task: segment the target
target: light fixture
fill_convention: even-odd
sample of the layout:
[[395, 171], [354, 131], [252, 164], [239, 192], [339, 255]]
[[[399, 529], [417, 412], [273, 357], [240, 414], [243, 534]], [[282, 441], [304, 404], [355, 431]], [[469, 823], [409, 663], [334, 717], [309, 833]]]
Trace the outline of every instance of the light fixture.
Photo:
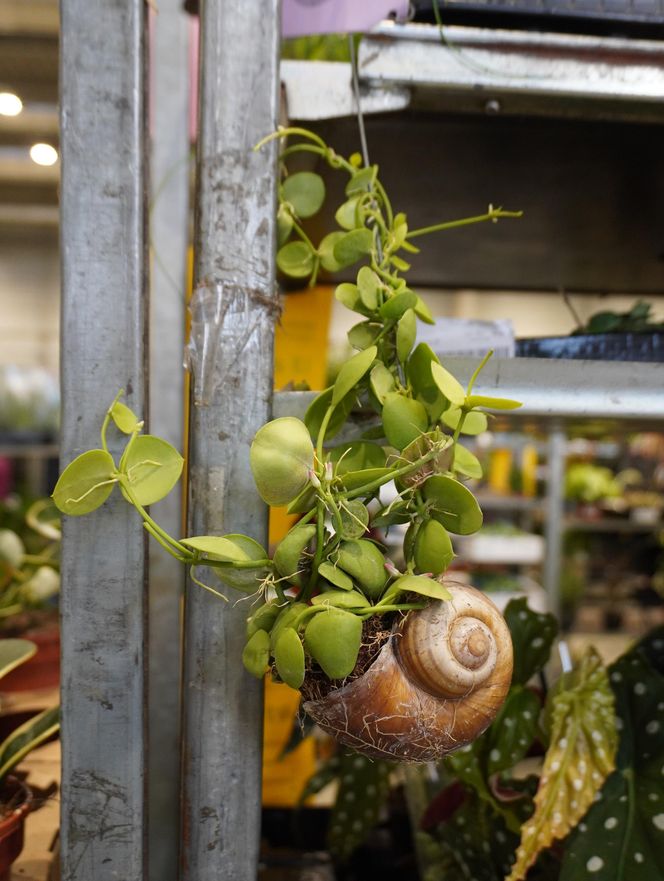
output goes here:
[[0, 115], [7, 116], [15, 116], [19, 114], [23, 108], [23, 104], [20, 98], [16, 95], [10, 92], [0, 92]]
[[54, 147], [46, 143], [34, 143], [30, 149], [30, 156], [33, 162], [42, 166], [52, 166], [58, 161], [58, 152]]

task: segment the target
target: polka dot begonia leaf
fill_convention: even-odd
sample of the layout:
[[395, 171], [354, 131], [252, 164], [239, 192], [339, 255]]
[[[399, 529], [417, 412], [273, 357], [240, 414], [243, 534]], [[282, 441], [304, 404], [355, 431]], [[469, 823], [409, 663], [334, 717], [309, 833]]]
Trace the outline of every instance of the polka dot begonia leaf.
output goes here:
[[545, 756], [539, 787], [535, 799], [535, 812], [522, 828], [520, 844], [516, 852], [516, 860], [507, 881], [522, 881], [540, 853], [559, 839], [563, 839], [586, 813], [607, 777], [614, 769], [617, 740], [613, 698], [607, 672], [596, 652], [590, 648], [575, 669], [562, 677], [557, 687], [549, 694], [550, 745]]
[[550, 614], [538, 613], [528, 608], [526, 598], [510, 601], [505, 611], [504, 616], [511, 633], [514, 649], [514, 666], [512, 684], [525, 684], [542, 669], [548, 660], [558, 628], [555, 617]]
[[611, 685], [616, 697], [616, 710], [620, 731], [620, 740], [615, 771], [608, 779], [580, 825], [569, 838], [559, 881], [660, 881], [664, 876], [664, 678], [648, 661], [658, 659], [650, 650], [658, 636], [652, 633], [647, 642], [614, 663], [609, 671]]

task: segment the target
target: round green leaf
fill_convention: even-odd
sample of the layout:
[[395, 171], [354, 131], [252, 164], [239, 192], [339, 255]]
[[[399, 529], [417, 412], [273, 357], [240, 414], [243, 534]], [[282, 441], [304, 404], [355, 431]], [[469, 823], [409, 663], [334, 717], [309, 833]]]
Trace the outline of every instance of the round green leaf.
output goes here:
[[455, 406], [460, 407], [464, 405], [466, 397], [465, 391], [456, 378], [439, 363], [432, 362], [431, 367], [432, 378], [444, 396]]
[[[488, 421], [486, 415], [479, 411], [471, 411], [466, 414], [461, 431], [462, 434], [469, 435], [475, 435], [480, 434], [487, 430]], [[450, 405], [443, 413], [441, 418], [444, 424], [455, 431], [462, 416], [462, 409]]]
[[254, 614], [248, 618], [247, 622], [246, 635], [249, 641], [256, 631], [261, 630], [269, 633], [282, 610], [282, 608], [275, 600], [261, 605]]
[[341, 522], [341, 534], [344, 539], [354, 539], [361, 538], [367, 531], [369, 520], [369, 514], [368, 510], [364, 504], [358, 500], [351, 500], [342, 503], [340, 506]]
[[417, 330], [417, 322], [416, 315], [413, 309], [408, 309], [404, 313], [397, 326], [397, 335], [396, 339], [397, 355], [401, 362], [405, 363], [415, 342]]
[[149, 435], [140, 435], [128, 447], [120, 462], [120, 469], [125, 476], [132, 494], [141, 505], [146, 506], [153, 504], [166, 496], [180, 479], [184, 461], [181, 455], [172, 445], [160, 438]]
[[455, 451], [454, 468], [460, 473], [468, 477], [478, 479], [483, 476], [483, 469], [477, 457], [462, 445], [457, 443]]
[[435, 475], [427, 480], [423, 488], [424, 499], [430, 504], [431, 515], [448, 530], [456, 534], [464, 535], [476, 532], [482, 525], [483, 517], [480, 507], [472, 493], [461, 483], [453, 478], [443, 475]]
[[436, 355], [426, 343], [419, 343], [413, 351], [408, 361], [406, 370], [408, 379], [414, 390], [419, 394], [425, 392], [433, 387], [437, 389], [433, 379], [431, 367], [432, 363], [439, 363]]
[[318, 252], [321, 262], [322, 268], [331, 273], [337, 272], [342, 268], [334, 256], [334, 245], [346, 234], [337, 231], [328, 234], [322, 239], [318, 247]]
[[448, 568], [455, 555], [449, 535], [443, 525], [434, 519], [423, 523], [417, 533], [414, 544], [414, 555], [417, 568], [422, 572], [428, 572], [434, 575], [440, 575]]
[[342, 204], [337, 210], [335, 214], [335, 219], [339, 226], [348, 231], [353, 229], [362, 225], [361, 220], [357, 220], [356, 213], [360, 196], [354, 196]]
[[[344, 591], [352, 591], [354, 584], [348, 575], [328, 561], [324, 561], [320, 565], [318, 570], [319, 574], [336, 587]], [[315, 598], [312, 602], [316, 602]]]
[[417, 301], [417, 295], [413, 292], [409, 290], [405, 290], [392, 296], [380, 307], [379, 312], [384, 318], [392, 320], [399, 320], [407, 311], [415, 306]]
[[355, 284], [347, 283], [342, 283], [335, 288], [335, 298], [347, 308], [353, 311], [357, 311], [363, 314], [367, 314], [360, 299], [359, 290]]
[[268, 632], [262, 629], [258, 629], [253, 634], [245, 646], [242, 655], [243, 666], [255, 677], [261, 679], [265, 673], [269, 663], [270, 651], [270, 640]]
[[350, 196], [354, 194], [361, 194], [371, 190], [377, 174], [377, 166], [371, 165], [360, 169], [353, 174], [347, 183], [345, 189], [346, 195]]
[[295, 690], [299, 689], [304, 681], [305, 671], [305, 658], [303, 645], [298, 634], [293, 628], [287, 627], [281, 633], [275, 644], [274, 655], [277, 671], [281, 680]]
[[382, 468], [385, 464], [385, 452], [381, 446], [367, 441], [353, 441], [334, 448], [330, 451], [329, 459], [337, 466], [334, 472], [338, 475], [369, 468]]
[[377, 350], [375, 346], [371, 346], [355, 355], [345, 362], [341, 368], [333, 387], [331, 404], [337, 405], [357, 384], [369, 369], [375, 359], [377, 354]]
[[320, 606], [329, 606], [338, 608], [357, 609], [370, 608], [370, 605], [365, 597], [358, 592], [353, 590], [349, 591], [343, 589], [339, 590], [331, 590], [324, 593], [320, 594], [312, 599], [312, 604]]
[[350, 344], [353, 348], [361, 351], [366, 349], [373, 345], [377, 337], [382, 330], [382, 326], [377, 323], [369, 321], [365, 321], [357, 324], [348, 331], [347, 336]]
[[347, 267], [353, 264], [371, 252], [374, 240], [373, 233], [369, 230], [365, 228], [355, 229], [343, 235], [336, 243], [334, 247], [334, 256], [338, 263], [343, 267]]
[[250, 449], [250, 465], [258, 491], [265, 502], [272, 506], [284, 506], [293, 501], [305, 488], [310, 478], [310, 472], [313, 466], [314, 448], [306, 425], [300, 420], [294, 417], [281, 417], [270, 422], [261, 427], [255, 436]]
[[304, 278], [309, 276], [313, 271], [315, 263], [315, 259], [314, 254], [309, 246], [304, 241], [294, 241], [286, 243], [278, 252], [276, 260], [279, 269], [285, 274], [294, 278]]
[[362, 622], [355, 614], [338, 608], [329, 608], [313, 617], [306, 627], [304, 637], [307, 650], [330, 679], [343, 679], [354, 670], [362, 639]]
[[273, 650], [282, 632], [288, 628], [293, 628], [296, 624], [298, 619], [309, 607], [306, 603], [296, 602], [291, 602], [282, 609], [270, 632], [271, 646]]
[[301, 218], [311, 217], [319, 211], [325, 199], [325, 187], [323, 179], [317, 174], [310, 172], [298, 172], [287, 177], [282, 186], [282, 192], [283, 200], [291, 204], [296, 215]]
[[451, 594], [442, 584], [428, 577], [419, 575], [406, 575], [396, 580], [390, 587], [390, 592], [395, 591], [406, 593], [414, 593], [443, 601], [451, 599]]
[[361, 301], [368, 310], [373, 311], [377, 308], [379, 300], [379, 293], [381, 286], [380, 278], [369, 267], [365, 266], [359, 270], [357, 277], [357, 285], [359, 290]]
[[[265, 549], [253, 539], [241, 534], [228, 534], [224, 536], [201, 536], [182, 539], [181, 543], [204, 554], [208, 557], [228, 564], [225, 568], [215, 567], [213, 572], [223, 583], [237, 590], [250, 593], [256, 591], [268, 571], [264, 561], [268, 558]], [[234, 562], [245, 562], [256, 561], [256, 567], [237, 569], [232, 567]]]
[[393, 392], [396, 386], [394, 376], [380, 360], [374, 366], [371, 371], [370, 378], [370, 382], [371, 388], [380, 404], [383, 404], [387, 394]]
[[420, 402], [396, 393], [385, 394], [382, 415], [382, 419], [386, 438], [391, 445], [400, 451], [428, 429], [428, 418], [425, 408]]
[[292, 231], [294, 222], [292, 216], [284, 204], [280, 204], [277, 215], [277, 244], [280, 249], [287, 241]]
[[312, 524], [306, 524], [302, 526], [295, 526], [282, 540], [277, 547], [273, 557], [273, 562], [279, 574], [297, 585], [301, 584], [300, 570], [303, 568], [300, 559], [305, 549], [309, 544], [316, 533], [316, 526]]
[[126, 434], [132, 434], [138, 426], [139, 422], [132, 410], [120, 401], [115, 401], [111, 408], [111, 416], [115, 424], [119, 430]]
[[344, 541], [339, 547], [336, 560], [337, 566], [351, 576], [367, 596], [373, 599], [379, 598], [388, 577], [385, 568], [385, 557], [374, 543], [366, 539], [360, 539], [353, 541]]
[[90, 450], [80, 455], [68, 465], [58, 479], [52, 497], [58, 509], [63, 513], [75, 516], [83, 515], [95, 510], [108, 498], [115, 484], [114, 476], [115, 464], [110, 454], [103, 450]]

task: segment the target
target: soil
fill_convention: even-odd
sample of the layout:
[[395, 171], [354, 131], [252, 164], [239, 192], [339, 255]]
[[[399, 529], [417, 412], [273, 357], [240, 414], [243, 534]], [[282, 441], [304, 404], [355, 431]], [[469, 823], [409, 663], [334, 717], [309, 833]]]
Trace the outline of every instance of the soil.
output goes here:
[[304, 701], [320, 700], [327, 696], [331, 691], [338, 689], [361, 677], [373, 663], [383, 646], [391, 636], [394, 622], [399, 613], [395, 613], [379, 616], [373, 616], [364, 622], [363, 627], [362, 641], [356, 664], [352, 673], [344, 679], [330, 680], [319, 666], [308, 657], [304, 682], [300, 690]]

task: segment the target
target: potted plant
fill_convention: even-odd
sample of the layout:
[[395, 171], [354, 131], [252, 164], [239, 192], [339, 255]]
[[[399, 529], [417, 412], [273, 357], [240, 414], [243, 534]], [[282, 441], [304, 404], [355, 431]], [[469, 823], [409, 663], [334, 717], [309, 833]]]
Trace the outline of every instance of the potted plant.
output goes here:
[[26, 514], [26, 521], [29, 531], [23, 538], [11, 529], [0, 529], [0, 637], [18, 637], [28, 639], [36, 645], [37, 653], [27, 662], [5, 677], [1, 687], [5, 691], [20, 691], [56, 687], [59, 681], [60, 640], [57, 601], [60, 586], [59, 563], [60, 530], [58, 521], [53, 518], [54, 507], [50, 499], [41, 499], [31, 505]]
[[[59, 708], [48, 709], [29, 719], [7, 736], [0, 746], [0, 881], [10, 881], [10, 867], [22, 850], [25, 818], [32, 808], [32, 794], [27, 786], [17, 778], [11, 776], [11, 772], [29, 752], [56, 733], [59, 726]], [[36, 653], [36, 646], [28, 641], [17, 639], [0, 639], [0, 679], [31, 658]]]
[[[359, 264], [355, 283], [340, 283], [334, 295], [360, 319], [348, 334], [356, 354], [342, 366], [334, 383], [314, 399], [303, 420], [283, 416], [258, 430], [248, 455], [258, 491], [268, 505], [284, 507], [301, 518], [269, 556], [264, 547], [247, 535], [171, 537], [146, 510], [170, 491], [178, 480], [184, 463], [179, 453], [162, 439], [141, 433], [143, 424], [117, 396], [103, 420], [100, 447], [83, 453], [65, 468], [52, 495], [61, 513], [77, 516], [90, 513], [104, 503], [116, 485], [166, 551], [190, 567], [195, 582], [219, 595], [227, 586], [254, 598], [242, 661], [260, 679], [269, 668], [278, 679], [303, 693], [306, 710], [320, 725], [353, 749], [374, 756], [426, 762], [473, 741], [494, 719], [511, 685], [512, 651], [508, 628], [493, 603], [479, 592], [444, 579], [454, 555], [450, 534], [467, 535], [481, 528], [483, 512], [463, 480], [481, 475], [480, 463], [461, 440], [486, 429], [487, 411], [517, 408], [519, 402], [475, 394], [474, 384], [489, 352], [464, 389], [425, 343], [416, 345], [416, 320], [432, 322], [426, 304], [407, 286], [405, 254], [418, 251], [413, 241], [426, 233], [516, 214], [491, 207], [481, 216], [411, 230], [404, 214], [394, 212], [375, 166], [362, 166], [360, 156], [340, 157], [316, 135], [301, 129], [286, 129], [269, 138], [300, 138], [283, 149], [278, 214], [278, 267], [284, 275], [314, 283], [321, 269], [332, 273]], [[302, 224], [324, 205], [325, 187], [322, 177], [310, 171], [288, 172], [291, 156], [312, 153], [347, 177], [344, 201], [334, 214], [339, 228], [314, 245]], [[397, 570], [368, 529], [406, 523], [402, 571]], [[108, 450], [107, 433], [111, 424], [128, 438], [117, 463]], [[205, 565], [219, 577], [219, 591], [196, 579], [196, 570]], [[381, 503], [380, 488], [394, 480], [399, 495], [388, 503]], [[361, 428], [349, 428], [351, 411]]]

